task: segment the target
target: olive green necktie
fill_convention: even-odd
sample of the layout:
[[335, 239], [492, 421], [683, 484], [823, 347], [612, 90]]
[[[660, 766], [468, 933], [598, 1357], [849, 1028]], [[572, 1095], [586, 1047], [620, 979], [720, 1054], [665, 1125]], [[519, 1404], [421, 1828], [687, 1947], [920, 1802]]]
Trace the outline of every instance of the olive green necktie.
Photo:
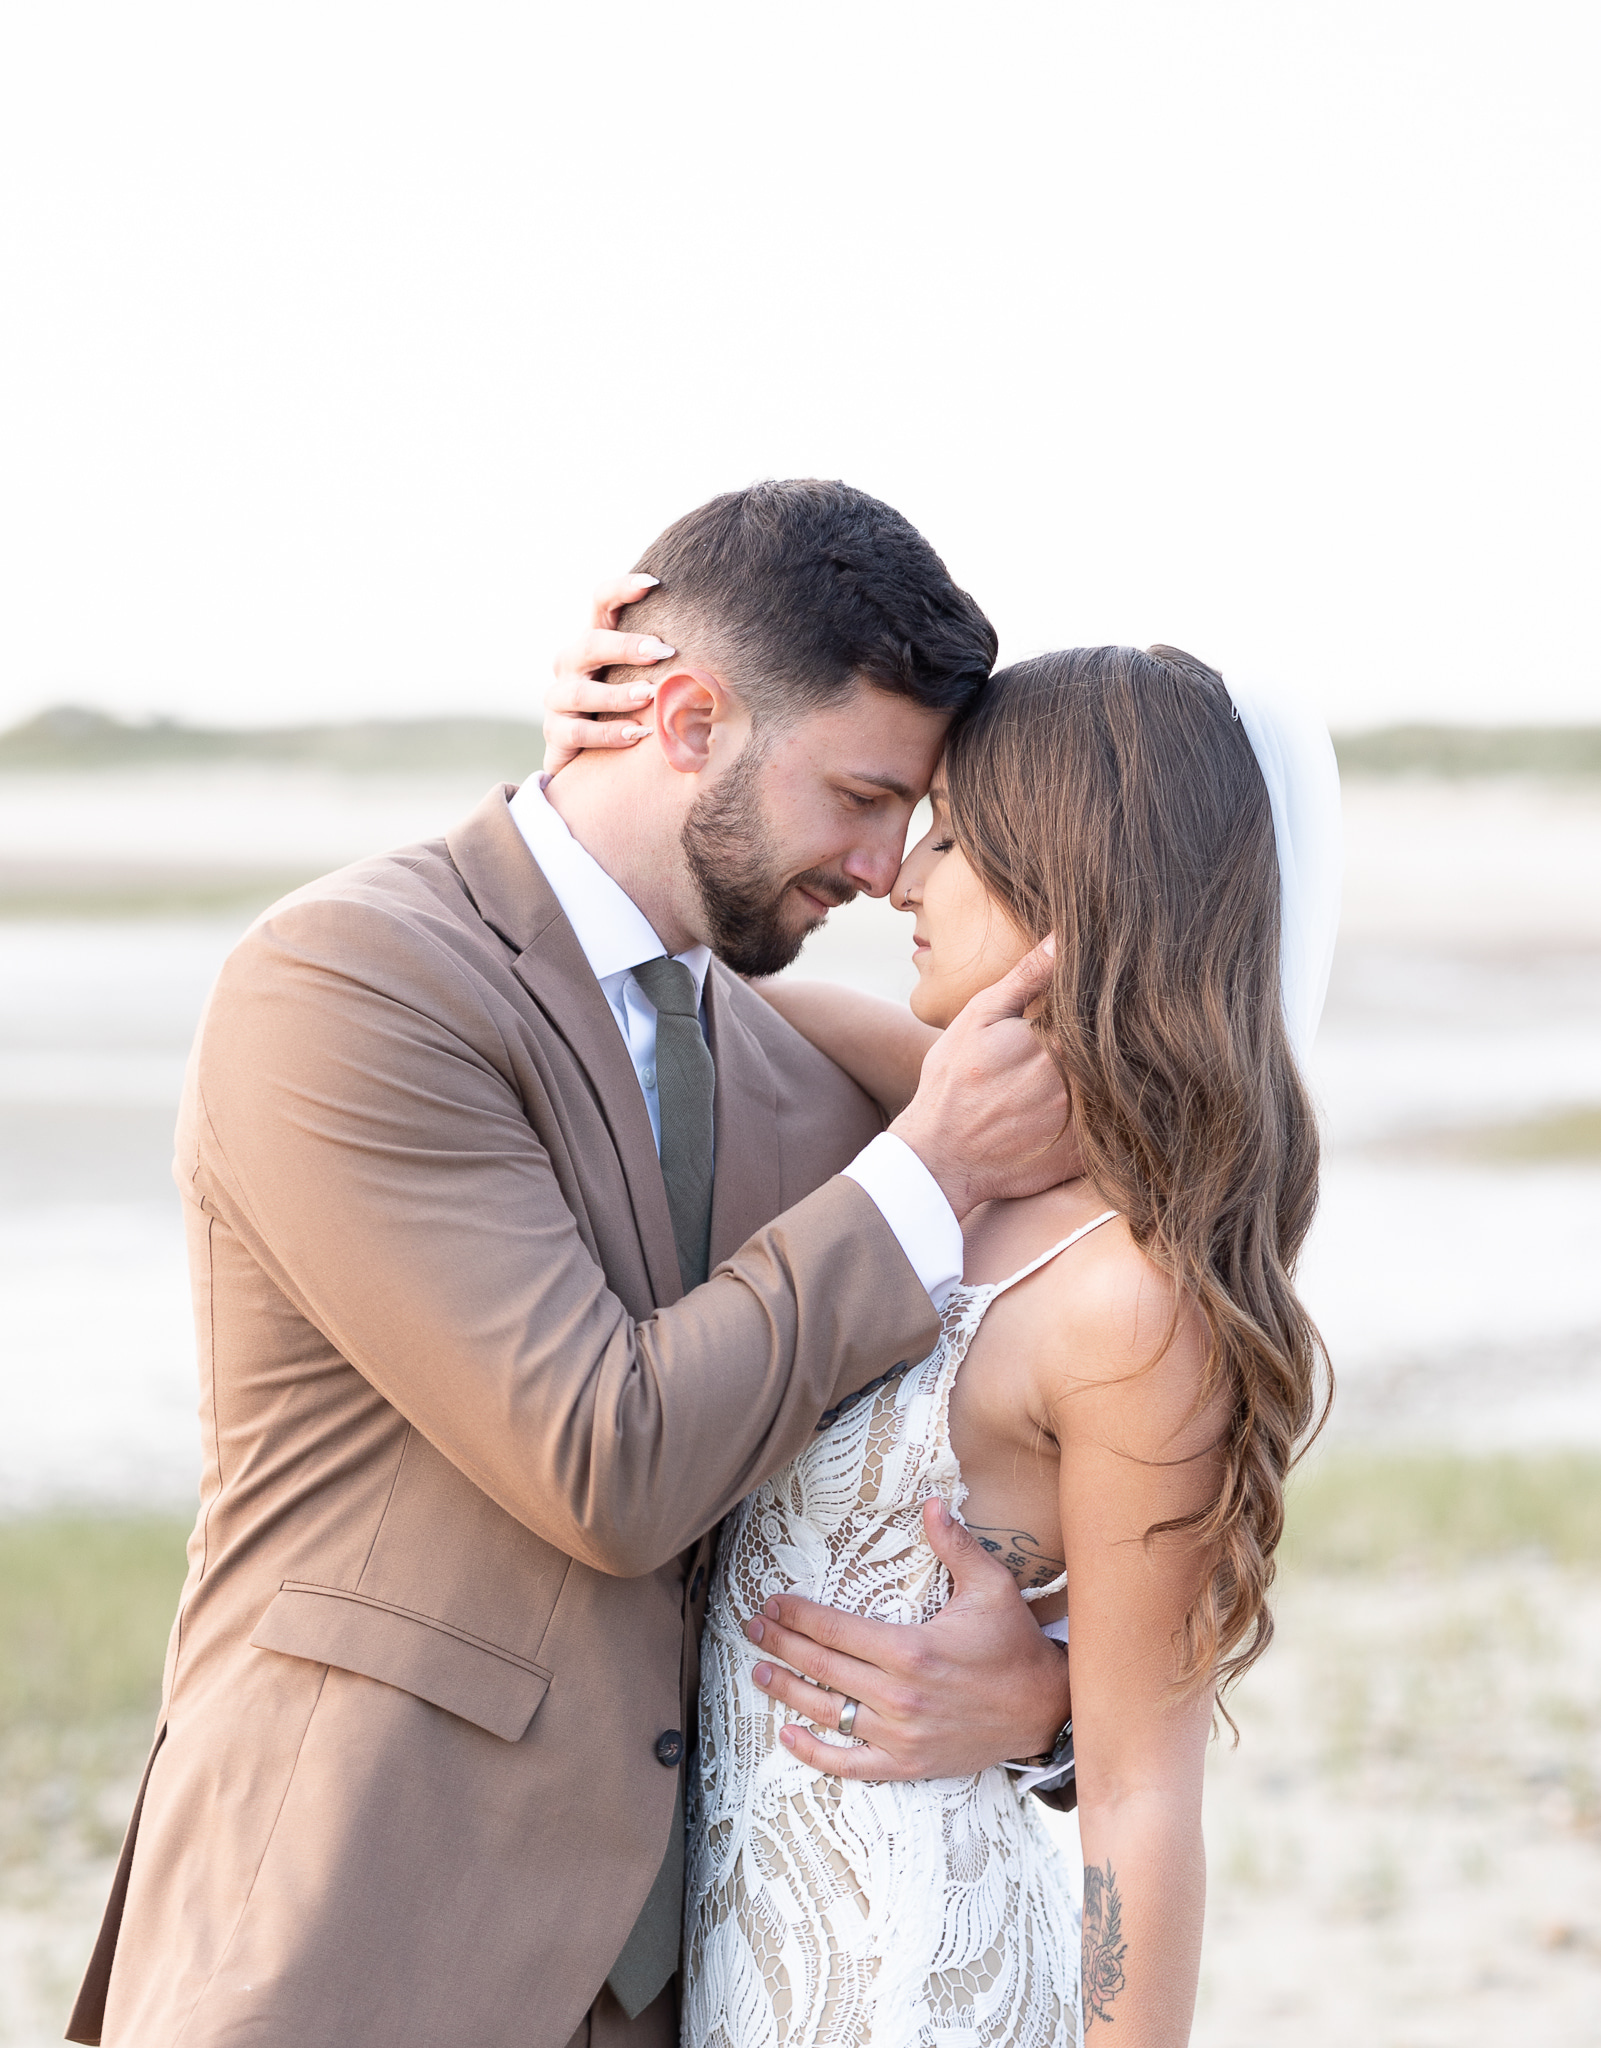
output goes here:
[[707, 1278], [713, 1169], [713, 1116], [715, 1068], [699, 1022], [699, 997], [693, 973], [681, 962], [664, 956], [637, 965], [633, 976], [657, 1010], [656, 1076], [661, 1128], [660, 1160], [675, 1236], [682, 1281], [687, 1292]]
[[[693, 973], [683, 963], [664, 956], [636, 965], [633, 976], [657, 1011], [656, 1078], [661, 1130], [660, 1157], [683, 1286], [689, 1291], [707, 1279], [713, 1164], [714, 1065], [699, 1023], [699, 998]], [[647, 1899], [607, 1981], [632, 2019], [658, 1996], [677, 1967], [680, 1947], [684, 1868], [684, 1793], [680, 1774], [667, 1850]]]

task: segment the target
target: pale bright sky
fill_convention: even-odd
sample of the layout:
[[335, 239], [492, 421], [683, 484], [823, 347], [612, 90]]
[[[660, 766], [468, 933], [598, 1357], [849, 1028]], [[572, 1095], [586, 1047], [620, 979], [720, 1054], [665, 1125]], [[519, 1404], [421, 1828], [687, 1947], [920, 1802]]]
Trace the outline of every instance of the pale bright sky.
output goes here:
[[532, 715], [552, 647], [570, 633], [587, 590], [691, 504], [760, 475], [844, 475], [912, 516], [998, 623], [1006, 655], [1075, 642], [1163, 640], [1308, 690], [1337, 726], [1419, 717], [1484, 721], [1601, 718], [1596, 625], [1601, 170], [1595, 113], [1601, 16], [1590, 0], [813, 0], [571, 5], [15, 0], [0, 35], [0, 724], [62, 699], [227, 723], [495, 709]]

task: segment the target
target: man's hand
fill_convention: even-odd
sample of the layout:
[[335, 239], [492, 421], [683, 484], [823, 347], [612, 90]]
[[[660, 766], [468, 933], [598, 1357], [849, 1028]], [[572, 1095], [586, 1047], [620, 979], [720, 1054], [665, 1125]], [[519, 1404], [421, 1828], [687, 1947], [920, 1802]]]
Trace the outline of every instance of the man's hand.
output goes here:
[[1001, 1761], [1047, 1752], [1070, 1713], [1067, 1658], [1061, 1646], [1041, 1633], [1009, 1572], [933, 1499], [924, 1506], [924, 1531], [953, 1578], [953, 1595], [935, 1619], [920, 1626], [895, 1625], [850, 1615], [796, 1596], [777, 1596], [747, 1624], [747, 1633], [775, 1662], [758, 1664], [752, 1676], [762, 1689], [818, 1725], [836, 1729], [847, 1698], [859, 1701], [852, 1748], [824, 1742], [798, 1723], [784, 1728], [780, 1738], [805, 1764], [843, 1778], [901, 1780], [972, 1775]]
[[1050, 981], [1055, 941], [1049, 936], [1002, 979], [969, 1001], [925, 1058], [916, 1095], [889, 1128], [916, 1153], [939, 1184], [959, 1221], [984, 1200], [1027, 1196], [1057, 1185], [1082, 1171], [1077, 1144], [1068, 1129], [1069, 1105], [1060, 1075], [1023, 1013]]

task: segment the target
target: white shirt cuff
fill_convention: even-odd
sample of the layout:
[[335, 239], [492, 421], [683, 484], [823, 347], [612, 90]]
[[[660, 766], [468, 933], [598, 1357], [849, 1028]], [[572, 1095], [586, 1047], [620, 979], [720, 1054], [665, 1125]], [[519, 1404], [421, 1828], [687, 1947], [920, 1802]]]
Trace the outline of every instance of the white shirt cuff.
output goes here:
[[879, 1208], [937, 1311], [943, 1308], [946, 1298], [961, 1278], [964, 1248], [960, 1226], [940, 1187], [918, 1156], [901, 1140], [886, 1132], [879, 1135], [844, 1169], [845, 1176], [858, 1183]]
[[1039, 1766], [1028, 1766], [1005, 1760], [1000, 1767], [1016, 1774], [1013, 1781], [1014, 1789], [1020, 1797], [1043, 1786], [1056, 1787], [1064, 1784], [1076, 1776], [1075, 1763], [1071, 1758], [1060, 1764], [1049, 1762]]

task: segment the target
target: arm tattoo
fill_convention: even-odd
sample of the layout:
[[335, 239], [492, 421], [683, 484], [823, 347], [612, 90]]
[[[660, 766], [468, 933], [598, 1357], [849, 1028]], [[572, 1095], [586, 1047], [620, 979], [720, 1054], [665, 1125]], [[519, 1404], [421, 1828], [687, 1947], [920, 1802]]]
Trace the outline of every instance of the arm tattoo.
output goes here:
[[1037, 1539], [1027, 1532], [967, 1523], [969, 1531], [985, 1550], [998, 1557], [1014, 1575], [1022, 1587], [1033, 1589], [1047, 1585], [1065, 1570], [1065, 1560], [1052, 1558], [1044, 1553]]
[[1082, 1933], [1082, 1990], [1083, 2024], [1086, 2035], [1096, 2021], [1112, 2024], [1111, 2004], [1125, 1987], [1123, 1963], [1128, 1947], [1121, 1935], [1121, 1901], [1111, 1860], [1104, 1867], [1085, 1866]]

